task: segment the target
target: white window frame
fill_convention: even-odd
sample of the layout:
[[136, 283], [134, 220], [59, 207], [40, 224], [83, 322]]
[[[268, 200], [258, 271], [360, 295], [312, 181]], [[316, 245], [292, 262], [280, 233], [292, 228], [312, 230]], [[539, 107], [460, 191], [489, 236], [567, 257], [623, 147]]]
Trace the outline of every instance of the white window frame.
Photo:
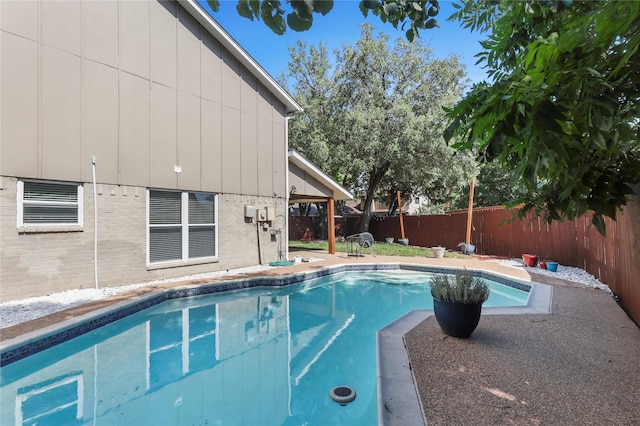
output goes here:
[[[148, 268], [178, 265], [184, 265], [206, 263], [214, 262], [218, 260], [218, 232], [219, 228], [218, 223], [218, 194], [204, 191], [177, 191], [151, 188], [146, 190], [146, 237], [147, 241], [146, 248], [146, 262]], [[151, 242], [150, 230], [153, 225], [150, 224], [150, 193], [152, 190], [162, 192], [179, 192], [181, 195], [181, 221], [180, 225], [170, 225], [173, 226], [180, 226], [181, 230], [182, 246], [182, 255], [181, 259], [177, 259], [164, 261], [151, 262], [150, 246]], [[214, 195], [214, 249], [215, 255], [206, 257], [189, 258], [189, 230], [190, 226], [205, 225], [201, 224], [189, 224], [189, 217], [188, 198], [190, 193], [204, 193]]]
[[[36, 228], [61, 228], [59, 229], [70, 228], [81, 229], [83, 226], [83, 185], [76, 183], [45, 180], [23, 179], [17, 179], [17, 226], [19, 229]], [[59, 223], [24, 223], [24, 205], [29, 204], [34, 205], [38, 204], [43, 205], [73, 205], [77, 207], [78, 214], [78, 218], [77, 222]], [[67, 185], [71, 187], [75, 187], [77, 192], [77, 201], [73, 203], [69, 202], [51, 201], [33, 201], [24, 199], [24, 182]]]

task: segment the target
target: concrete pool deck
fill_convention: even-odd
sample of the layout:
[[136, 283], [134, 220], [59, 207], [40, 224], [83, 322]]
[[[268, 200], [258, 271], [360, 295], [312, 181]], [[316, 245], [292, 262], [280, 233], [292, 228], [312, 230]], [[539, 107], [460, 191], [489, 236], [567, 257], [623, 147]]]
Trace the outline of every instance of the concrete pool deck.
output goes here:
[[[537, 313], [492, 315], [486, 308], [478, 327], [470, 339], [456, 339], [443, 335], [429, 311], [415, 311], [409, 314], [416, 325], [404, 335], [405, 351], [401, 341], [388, 350], [386, 363], [399, 363], [410, 374], [399, 381], [407, 395], [390, 394], [382, 390], [380, 421], [386, 424], [436, 424], [640, 424], [640, 331], [610, 296], [601, 291], [560, 280], [476, 259], [407, 258], [366, 255], [360, 258], [349, 257], [342, 253], [334, 255], [315, 252], [291, 252], [292, 256], [323, 258], [323, 261], [273, 269], [243, 276], [279, 276], [348, 263], [406, 263], [436, 266], [480, 269], [523, 280], [540, 282], [552, 286], [551, 313]], [[169, 288], [228, 280], [239, 277], [220, 278], [149, 286], [133, 292], [94, 302], [4, 329], [0, 334], [0, 341], [18, 338], [121, 302]], [[392, 358], [402, 353], [411, 365], [402, 365], [405, 361]], [[381, 387], [386, 388], [389, 383], [379, 377]]]

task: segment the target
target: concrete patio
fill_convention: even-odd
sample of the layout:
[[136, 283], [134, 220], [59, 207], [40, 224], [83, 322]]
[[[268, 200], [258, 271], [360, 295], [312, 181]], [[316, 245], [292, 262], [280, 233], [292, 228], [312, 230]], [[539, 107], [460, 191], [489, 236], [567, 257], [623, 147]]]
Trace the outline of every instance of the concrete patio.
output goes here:
[[429, 425], [494, 424], [537, 425], [635, 425], [640, 424], [640, 331], [610, 296], [601, 291], [569, 284], [553, 283], [552, 313], [547, 315], [483, 315], [477, 329], [469, 340], [444, 336], [432, 315], [404, 336], [424, 415]]

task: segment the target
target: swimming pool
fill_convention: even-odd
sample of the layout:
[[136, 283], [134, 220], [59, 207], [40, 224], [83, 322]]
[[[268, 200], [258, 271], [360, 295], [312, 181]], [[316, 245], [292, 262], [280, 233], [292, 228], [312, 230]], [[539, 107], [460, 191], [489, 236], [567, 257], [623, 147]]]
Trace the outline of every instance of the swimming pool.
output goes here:
[[[431, 301], [428, 290], [429, 273], [401, 270], [386, 272], [369, 271], [334, 274], [277, 289], [251, 289], [166, 301], [6, 366], [1, 369], [1, 424], [86, 424], [222, 424], [226, 425], [335, 424], [377, 424], [375, 332], [413, 309], [429, 309]], [[492, 294], [485, 306], [512, 306], [526, 304], [527, 292], [492, 282]], [[344, 408], [328, 399], [330, 388], [342, 384], [354, 387], [357, 399]]]

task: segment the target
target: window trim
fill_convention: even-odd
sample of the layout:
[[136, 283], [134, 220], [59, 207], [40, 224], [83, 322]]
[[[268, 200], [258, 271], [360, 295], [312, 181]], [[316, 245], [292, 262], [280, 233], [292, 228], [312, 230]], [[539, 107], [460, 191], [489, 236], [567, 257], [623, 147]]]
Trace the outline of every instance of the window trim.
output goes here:
[[[49, 231], [53, 232], [58, 231], [73, 231], [82, 230], [84, 226], [84, 220], [83, 211], [84, 199], [83, 184], [79, 183], [49, 180], [27, 179], [17, 179], [16, 197], [17, 201], [16, 216], [17, 228], [21, 231], [28, 232], [30, 229], [34, 231]], [[24, 207], [25, 203], [33, 205], [41, 204], [42, 205], [76, 205], [78, 218], [77, 223], [24, 223]], [[45, 201], [24, 201], [24, 182], [66, 185], [76, 188], [77, 200], [75, 203], [67, 202], [53, 201], [49, 202]]]
[[[203, 191], [192, 191], [172, 190], [153, 188], [147, 188], [146, 193], [146, 264], [148, 270], [172, 267], [193, 265], [207, 263], [213, 263], [218, 261], [218, 244], [219, 240], [218, 211], [218, 193]], [[205, 257], [189, 258], [189, 228], [192, 226], [205, 226], [205, 224], [189, 224], [189, 217], [188, 198], [190, 193], [204, 193], [214, 195], [214, 249], [215, 255]], [[164, 261], [151, 262], [151, 240], [150, 231], [152, 226], [157, 227], [161, 227], [170, 226], [175, 227], [180, 226], [181, 232], [181, 241], [182, 245], [181, 250], [182, 255], [181, 259], [177, 259]], [[180, 224], [172, 224], [150, 225], [150, 195], [151, 191], [168, 192], [176, 192], [181, 194], [181, 219]]]

